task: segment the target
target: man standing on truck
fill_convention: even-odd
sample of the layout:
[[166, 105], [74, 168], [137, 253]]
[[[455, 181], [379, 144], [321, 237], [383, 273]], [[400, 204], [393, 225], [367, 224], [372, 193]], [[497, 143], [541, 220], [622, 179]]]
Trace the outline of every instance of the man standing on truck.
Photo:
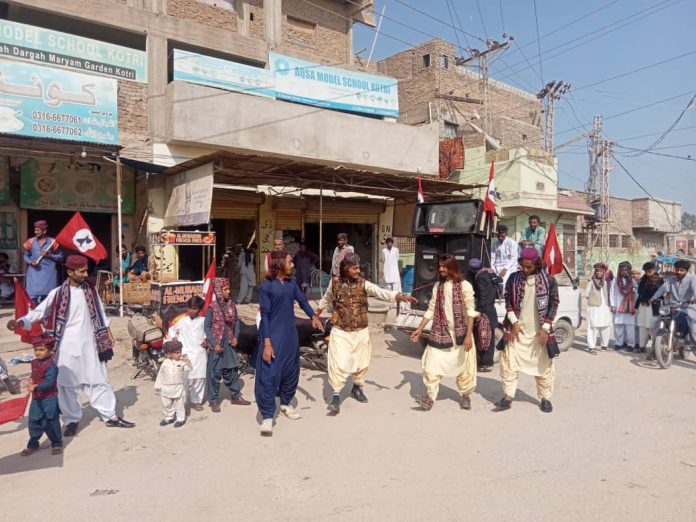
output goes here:
[[508, 236], [508, 227], [503, 224], [499, 224], [497, 228], [497, 238], [493, 242], [491, 261], [491, 265], [496, 274], [503, 280], [503, 288], [508, 278], [517, 268], [518, 246], [513, 239]]
[[335, 415], [340, 412], [340, 393], [350, 375], [353, 380], [351, 395], [359, 402], [364, 403], [369, 402], [362, 389], [371, 358], [371, 343], [368, 325], [368, 296], [389, 302], [399, 301], [416, 302], [415, 298], [393, 291], [383, 289], [363, 278], [360, 274], [360, 257], [352, 252], [348, 252], [340, 263], [340, 274], [332, 279], [316, 311], [317, 315], [321, 314], [322, 310], [330, 307], [332, 311], [331, 320], [333, 325], [330, 335], [328, 357], [328, 380], [333, 391], [328, 410]]
[[423, 373], [423, 380], [428, 396], [418, 399], [420, 407], [427, 411], [432, 408], [437, 397], [440, 382], [444, 376], [454, 376], [460, 393], [460, 409], [471, 410], [471, 396], [476, 386], [476, 351], [472, 349], [474, 345], [474, 318], [479, 315], [475, 308], [474, 290], [471, 284], [462, 277], [457, 260], [450, 254], [444, 254], [439, 257], [437, 266], [439, 281], [435, 284], [429, 306], [419, 326], [410, 337], [416, 343], [428, 322], [432, 320], [432, 324], [429, 340], [422, 359]]
[[500, 370], [504, 396], [496, 405], [496, 411], [502, 411], [510, 408], [516, 392], [519, 372], [534, 376], [540, 401], [540, 409], [547, 414], [553, 410], [551, 400], [555, 377], [555, 367], [550, 354], [552, 327], [559, 305], [558, 287], [555, 279], [546, 272], [542, 259], [534, 248], [525, 248], [521, 251], [519, 262], [521, 269], [510, 276], [506, 285], [505, 297], [507, 314], [506, 319], [506, 336], [509, 340], [500, 357]]

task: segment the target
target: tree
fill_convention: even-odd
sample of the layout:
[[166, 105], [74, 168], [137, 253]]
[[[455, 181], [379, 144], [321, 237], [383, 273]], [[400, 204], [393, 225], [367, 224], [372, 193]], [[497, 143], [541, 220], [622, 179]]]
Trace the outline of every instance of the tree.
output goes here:
[[696, 229], [696, 214], [691, 214], [685, 211], [682, 216], [682, 228], [685, 229], [692, 230]]

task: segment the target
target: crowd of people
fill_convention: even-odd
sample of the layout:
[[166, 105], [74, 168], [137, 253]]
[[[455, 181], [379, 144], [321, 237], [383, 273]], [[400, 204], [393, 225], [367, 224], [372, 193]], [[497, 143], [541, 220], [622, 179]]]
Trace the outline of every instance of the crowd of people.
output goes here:
[[[551, 413], [555, 374], [555, 358], [560, 354], [553, 327], [559, 304], [557, 280], [548, 274], [538, 248], [544, 242], [537, 218], [530, 220], [529, 238], [519, 245], [507, 237], [507, 228], [499, 225], [490, 268], [484, 267], [481, 259], [469, 258], [465, 275], [453, 254], [440, 254], [437, 263], [438, 281], [434, 284], [428, 308], [410, 339], [420, 341], [427, 325], [431, 325], [422, 359], [422, 378], [426, 394], [416, 400], [420, 409], [428, 411], [434, 407], [442, 379], [454, 376], [462, 410], [470, 410], [479, 372], [491, 372], [495, 348], [499, 349], [502, 396], [495, 404], [496, 412], [511, 409], [520, 373], [534, 377], [541, 411]], [[369, 402], [363, 387], [371, 358], [371, 342], [368, 327], [368, 296], [389, 302], [417, 302], [412, 296], [401, 293], [397, 254], [392, 238], [386, 240], [382, 256], [386, 289], [362, 278], [361, 260], [341, 234], [333, 257], [330, 283], [315, 310], [308, 303], [309, 274], [317, 259], [302, 243], [294, 256], [285, 251], [281, 241], [266, 258], [267, 271], [258, 287], [259, 301], [258, 347], [256, 351], [254, 393], [264, 437], [272, 435], [276, 412], [293, 421], [302, 418], [294, 403], [300, 372], [299, 343], [294, 308], [296, 302], [319, 331], [324, 329], [320, 314], [330, 311], [332, 324], [328, 354], [328, 379], [332, 392], [327, 405], [330, 415], [340, 414], [342, 389], [351, 380], [350, 397], [361, 403]], [[33, 398], [29, 416], [29, 442], [21, 455], [33, 454], [43, 433], [49, 438], [54, 455], [62, 452], [63, 438], [76, 435], [82, 415], [80, 392], [84, 393], [107, 427], [131, 428], [135, 425], [116, 414], [116, 398], [108, 380], [106, 364], [113, 356], [114, 341], [101, 300], [87, 278], [88, 260], [78, 254], [64, 260], [68, 278], [57, 287], [37, 286], [31, 290], [39, 305], [23, 317], [8, 322], [8, 328], [29, 330], [36, 321], [43, 324], [46, 332], [32, 340], [35, 352], [30, 388]], [[221, 411], [220, 380], [228, 391], [231, 405], [244, 407], [252, 404], [242, 396], [240, 365], [236, 349], [239, 343], [240, 320], [228, 277], [216, 277], [210, 303], [195, 295], [187, 303], [189, 313], [166, 332], [165, 357], [154, 385], [162, 400], [161, 426], [184, 427], [187, 409], [202, 411], [205, 399], [214, 414]], [[696, 276], [690, 273], [690, 262], [681, 258], [675, 265], [675, 275], [662, 278], [651, 261], [636, 272], [628, 261], [620, 263], [615, 278], [604, 263], [597, 263], [585, 290], [588, 324], [587, 343], [590, 354], [610, 348], [612, 331], [615, 349], [646, 351], [655, 332], [654, 301], [667, 297], [686, 312], [692, 337], [696, 340]], [[63, 253], [53, 248], [43, 222], [36, 225], [36, 238], [27, 245], [30, 267], [46, 262], [55, 271]], [[128, 271], [129, 277], [142, 277], [148, 266], [146, 254], [136, 248], [136, 257], [128, 262], [141, 272]], [[503, 294], [505, 305], [502, 340], [496, 344], [494, 333], [500, 321], [494, 304]], [[252, 247], [240, 255], [240, 264], [254, 261]], [[64, 429], [61, 435], [59, 413], [63, 418]]]

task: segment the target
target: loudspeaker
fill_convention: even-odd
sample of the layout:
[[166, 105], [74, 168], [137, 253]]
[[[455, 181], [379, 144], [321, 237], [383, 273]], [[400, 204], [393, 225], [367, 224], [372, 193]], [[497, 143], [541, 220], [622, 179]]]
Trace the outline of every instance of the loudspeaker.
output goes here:
[[439, 255], [446, 253], [452, 254], [458, 262], [461, 273], [465, 276], [468, 270], [468, 260], [472, 258], [480, 258], [485, 267], [489, 265], [488, 243], [484, 235], [467, 234], [465, 235], [441, 236], [417, 236], [415, 262], [414, 283], [412, 295], [418, 300], [418, 304], [413, 304], [412, 308], [426, 310], [432, 296], [433, 287], [438, 279], [437, 266]]
[[474, 234], [479, 233], [482, 215], [482, 200], [463, 200], [454, 202], [421, 203], [416, 205], [412, 227], [413, 235], [428, 234], [449, 235]]

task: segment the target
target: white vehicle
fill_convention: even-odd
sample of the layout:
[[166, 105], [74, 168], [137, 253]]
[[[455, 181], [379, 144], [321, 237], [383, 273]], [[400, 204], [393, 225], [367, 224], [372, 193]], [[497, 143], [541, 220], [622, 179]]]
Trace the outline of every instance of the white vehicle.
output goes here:
[[[573, 344], [575, 337], [575, 332], [580, 326], [582, 320], [581, 313], [581, 296], [578, 279], [573, 276], [566, 265], [564, 265], [564, 273], [556, 276], [559, 294], [559, 306], [553, 326], [560, 351], [567, 351]], [[414, 310], [402, 304], [400, 311], [396, 318], [395, 322], [387, 327], [410, 332], [414, 331], [420, 324], [425, 312], [421, 310]], [[504, 300], [497, 300], [496, 306], [499, 322], [499, 327], [495, 333], [496, 341], [502, 337], [502, 323], [506, 314]], [[431, 324], [429, 323], [424, 330], [421, 343], [425, 348]], [[496, 349], [496, 361], [499, 355]]]

